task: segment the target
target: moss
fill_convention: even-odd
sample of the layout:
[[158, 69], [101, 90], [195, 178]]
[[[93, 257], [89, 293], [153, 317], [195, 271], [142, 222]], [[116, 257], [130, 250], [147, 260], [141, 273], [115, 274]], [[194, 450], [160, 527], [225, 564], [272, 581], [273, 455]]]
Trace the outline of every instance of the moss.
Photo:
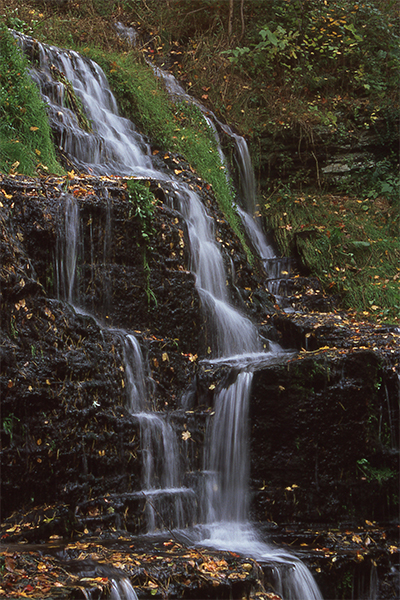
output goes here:
[[7, 172], [11, 171], [31, 175], [39, 171], [46, 171], [62, 175], [63, 170], [57, 162], [49, 124], [44, 104], [41, 99], [39, 91], [30, 78], [27, 71], [29, 65], [5, 25], [0, 22], [0, 170]]

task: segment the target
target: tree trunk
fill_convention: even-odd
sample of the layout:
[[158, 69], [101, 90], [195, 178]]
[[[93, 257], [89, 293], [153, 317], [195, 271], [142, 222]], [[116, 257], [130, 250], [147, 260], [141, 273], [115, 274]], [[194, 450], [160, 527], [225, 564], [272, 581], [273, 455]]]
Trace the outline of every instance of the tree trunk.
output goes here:
[[241, 34], [240, 39], [242, 39], [244, 35], [245, 31], [244, 11], [244, 0], [241, 0], [240, 8], [241, 26]]
[[232, 34], [233, 18], [234, 0], [229, 0], [229, 7], [228, 26], [228, 37], [230, 38]]

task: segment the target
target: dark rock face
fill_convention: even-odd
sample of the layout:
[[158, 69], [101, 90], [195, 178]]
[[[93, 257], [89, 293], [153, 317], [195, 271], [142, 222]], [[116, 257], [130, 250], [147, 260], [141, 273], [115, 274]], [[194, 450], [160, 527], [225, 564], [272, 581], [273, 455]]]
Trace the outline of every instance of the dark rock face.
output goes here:
[[[184, 244], [182, 252], [174, 253], [184, 235], [184, 227], [177, 215], [166, 206], [156, 210], [152, 253], [147, 255], [149, 270], [145, 267], [140, 225], [129, 213], [130, 206], [122, 189], [110, 185], [107, 202], [102, 196], [106, 188], [77, 196], [82, 234], [77, 263], [79, 306], [107, 324], [102, 328], [93, 317], [78, 313], [66, 302], [57, 298], [60, 288], [60, 245], [64, 224], [64, 197], [56, 180], [44, 184], [18, 181], [3, 182], [1, 217], [2, 236], [1, 307], [2, 489], [2, 517], [24, 505], [63, 501], [71, 506], [95, 496], [114, 492], [127, 493], [140, 489], [140, 472], [138, 424], [126, 409], [123, 355], [118, 327], [136, 331], [154, 372], [147, 374], [157, 385], [156, 402], [160, 405], [176, 402], [177, 395], [188, 383], [193, 366], [184, 354], [194, 352], [201, 325], [199, 305], [192, 274], [186, 269], [187, 251]], [[108, 217], [110, 236], [106, 239]], [[155, 296], [147, 297], [150, 289]]]
[[[1, 301], [0, 376], [1, 405], [2, 518], [26, 508], [26, 529], [22, 520], [14, 532], [12, 515], [3, 528], [8, 541], [48, 539], [49, 535], [69, 535], [86, 531], [98, 535], [118, 527], [136, 534], [144, 530], [140, 433], [138, 420], [126, 409], [126, 380], [121, 331], [135, 332], [146, 360], [150, 401], [157, 410], [167, 411], [179, 438], [180, 459], [186, 473], [183, 484], [196, 489], [196, 473], [203, 469], [203, 446], [207, 420], [212, 416], [213, 396], [237, 375], [227, 366], [206, 368], [197, 359], [207, 356], [207, 329], [190, 269], [189, 243], [185, 224], [168, 199], [169, 188], [151, 180], [148, 184], [158, 200], [153, 219], [154, 230], [148, 246], [144, 246], [140, 221], [134, 214], [122, 179], [88, 178], [76, 179], [3, 179], [0, 189]], [[251, 454], [251, 518], [262, 523], [336, 523], [394, 520], [397, 514], [397, 457], [399, 421], [399, 332], [394, 328], [380, 328], [364, 323], [352, 323], [344, 314], [287, 314], [275, 310], [259, 267], [251, 267], [210, 194], [204, 191], [204, 201], [216, 220], [217, 234], [224, 252], [233, 301], [259, 325], [260, 334], [298, 352], [255, 372], [250, 406]], [[72, 297], [79, 310], [65, 300], [65, 188], [76, 201], [79, 212], [79, 238], [76, 255], [76, 279]], [[375, 559], [388, 585], [393, 560], [387, 549]], [[321, 566], [327, 581], [331, 581], [331, 565]], [[310, 553], [309, 564], [320, 565]], [[338, 570], [338, 580], [348, 574]]]
[[[343, 137], [340, 131], [321, 125], [297, 126], [257, 138], [257, 148], [254, 155], [260, 155], [260, 179], [264, 182], [274, 178], [289, 181], [294, 172], [301, 173], [303, 184], [334, 186], [340, 183], [348, 183], [373, 171], [379, 162], [390, 156], [391, 152], [397, 152], [399, 138], [398, 117], [395, 110], [388, 114], [385, 119], [378, 119], [371, 128], [365, 128], [361, 117], [352, 130]], [[346, 122], [346, 116], [343, 112], [337, 121]]]
[[306, 354], [288, 362], [286, 366], [272, 367], [256, 373], [254, 377], [251, 412], [252, 487], [254, 516], [259, 520], [325, 522], [340, 522], [365, 519], [387, 521], [397, 517], [397, 438], [391, 435], [393, 419], [398, 423], [398, 406], [389, 404], [385, 393], [377, 383], [385, 377], [384, 370], [376, 354], [368, 349], [341, 354], [327, 351], [314, 357]]
[[[141, 512], [143, 503], [134, 496], [142, 484], [138, 422], [126, 409], [126, 387], [121, 331], [135, 332], [148, 366], [146, 375], [152, 404], [159, 410], [174, 410], [183, 395], [191, 405], [212, 405], [212, 398], [197, 363], [197, 357], [206, 355], [207, 330], [190, 266], [189, 245], [185, 223], [168, 200], [169, 186], [150, 181], [149, 185], [158, 200], [153, 216], [153, 232], [147, 246], [143, 241], [141, 226], [130, 201], [123, 181], [88, 177], [81, 179], [51, 179], [36, 181], [20, 178], [3, 180], [1, 197], [2, 257], [1, 284], [1, 387], [2, 403], [3, 517], [18, 507], [54, 501], [84, 507], [91, 498], [106, 494], [125, 494], [118, 506]], [[266, 317], [272, 304], [259, 276], [249, 267], [239, 243], [216, 208], [211, 193], [206, 193], [204, 201], [216, 213], [221, 244], [232, 257], [235, 275], [235, 302], [246, 308], [242, 295], [243, 287], [251, 287], [265, 302], [246, 302], [255, 319]], [[80, 217], [77, 227], [75, 279], [70, 294], [77, 311], [64, 299], [68, 297], [65, 275], [67, 258], [66, 243], [71, 235], [65, 224], [66, 204], [73, 197]], [[199, 416], [200, 427], [191, 419], [192, 443], [182, 447], [182, 459], [189, 469], [201, 469], [204, 417]], [[188, 419], [178, 413], [172, 417], [178, 427], [187, 428]], [[137, 530], [137, 523], [132, 520], [131, 529]]]

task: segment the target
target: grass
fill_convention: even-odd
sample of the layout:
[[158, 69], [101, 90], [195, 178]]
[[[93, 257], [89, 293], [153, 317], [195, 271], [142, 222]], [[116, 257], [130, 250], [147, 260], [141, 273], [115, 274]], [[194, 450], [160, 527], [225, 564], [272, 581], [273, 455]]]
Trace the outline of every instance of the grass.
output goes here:
[[0, 170], [7, 173], [16, 172], [33, 175], [39, 171], [63, 174], [63, 169], [57, 162], [52, 137], [44, 104], [37, 88], [27, 73], [27, 61], [11, 36], [4, 24], [0, 23]]
[[282, 253], [288, 255], [297, 254], [306, 268], [320, 279], [326, 291], [337, 296], [343, 308], [352, 309], [385, 321], [395, 322], [400, 316], [400, 243], [398, 235], [400, 220], [398, 199], [388, 200], [382, 197], [361, 199], [352, 196], [325, 194], [297, 194], [287, 190], [269, 197], [262, 207], [268, 226], [274, 229], [277, 242]]

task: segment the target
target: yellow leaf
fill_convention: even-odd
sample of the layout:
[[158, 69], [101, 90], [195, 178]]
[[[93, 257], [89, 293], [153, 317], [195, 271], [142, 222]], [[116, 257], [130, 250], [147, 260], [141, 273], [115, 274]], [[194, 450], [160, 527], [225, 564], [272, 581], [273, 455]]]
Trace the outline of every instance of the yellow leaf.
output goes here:
[[30, 127], [30, 131], [37, 131], [39, 128], [35, 126], [31, 126], [33, 127]]
[[165, 363], [165, 361], [169, 361], [169, 357], [167, 353], [168, 352], [164, 352], [162, 355], [162, 359]]
[[41, 155], [41, 151], [37, 149], [35, 149], [35, 153], [39, 156]]
[[4, 189], [1, 189], [1, 191], [7, 200], [8, 199], [12, 199], [13, 195], [12, 197], [12, 194], [7, 194]]
[[18, 312], [20, 309], [25, 307], [26, 303], [25, 299], [21, 299], [18, 303], [15, 304], [15, 307]]

